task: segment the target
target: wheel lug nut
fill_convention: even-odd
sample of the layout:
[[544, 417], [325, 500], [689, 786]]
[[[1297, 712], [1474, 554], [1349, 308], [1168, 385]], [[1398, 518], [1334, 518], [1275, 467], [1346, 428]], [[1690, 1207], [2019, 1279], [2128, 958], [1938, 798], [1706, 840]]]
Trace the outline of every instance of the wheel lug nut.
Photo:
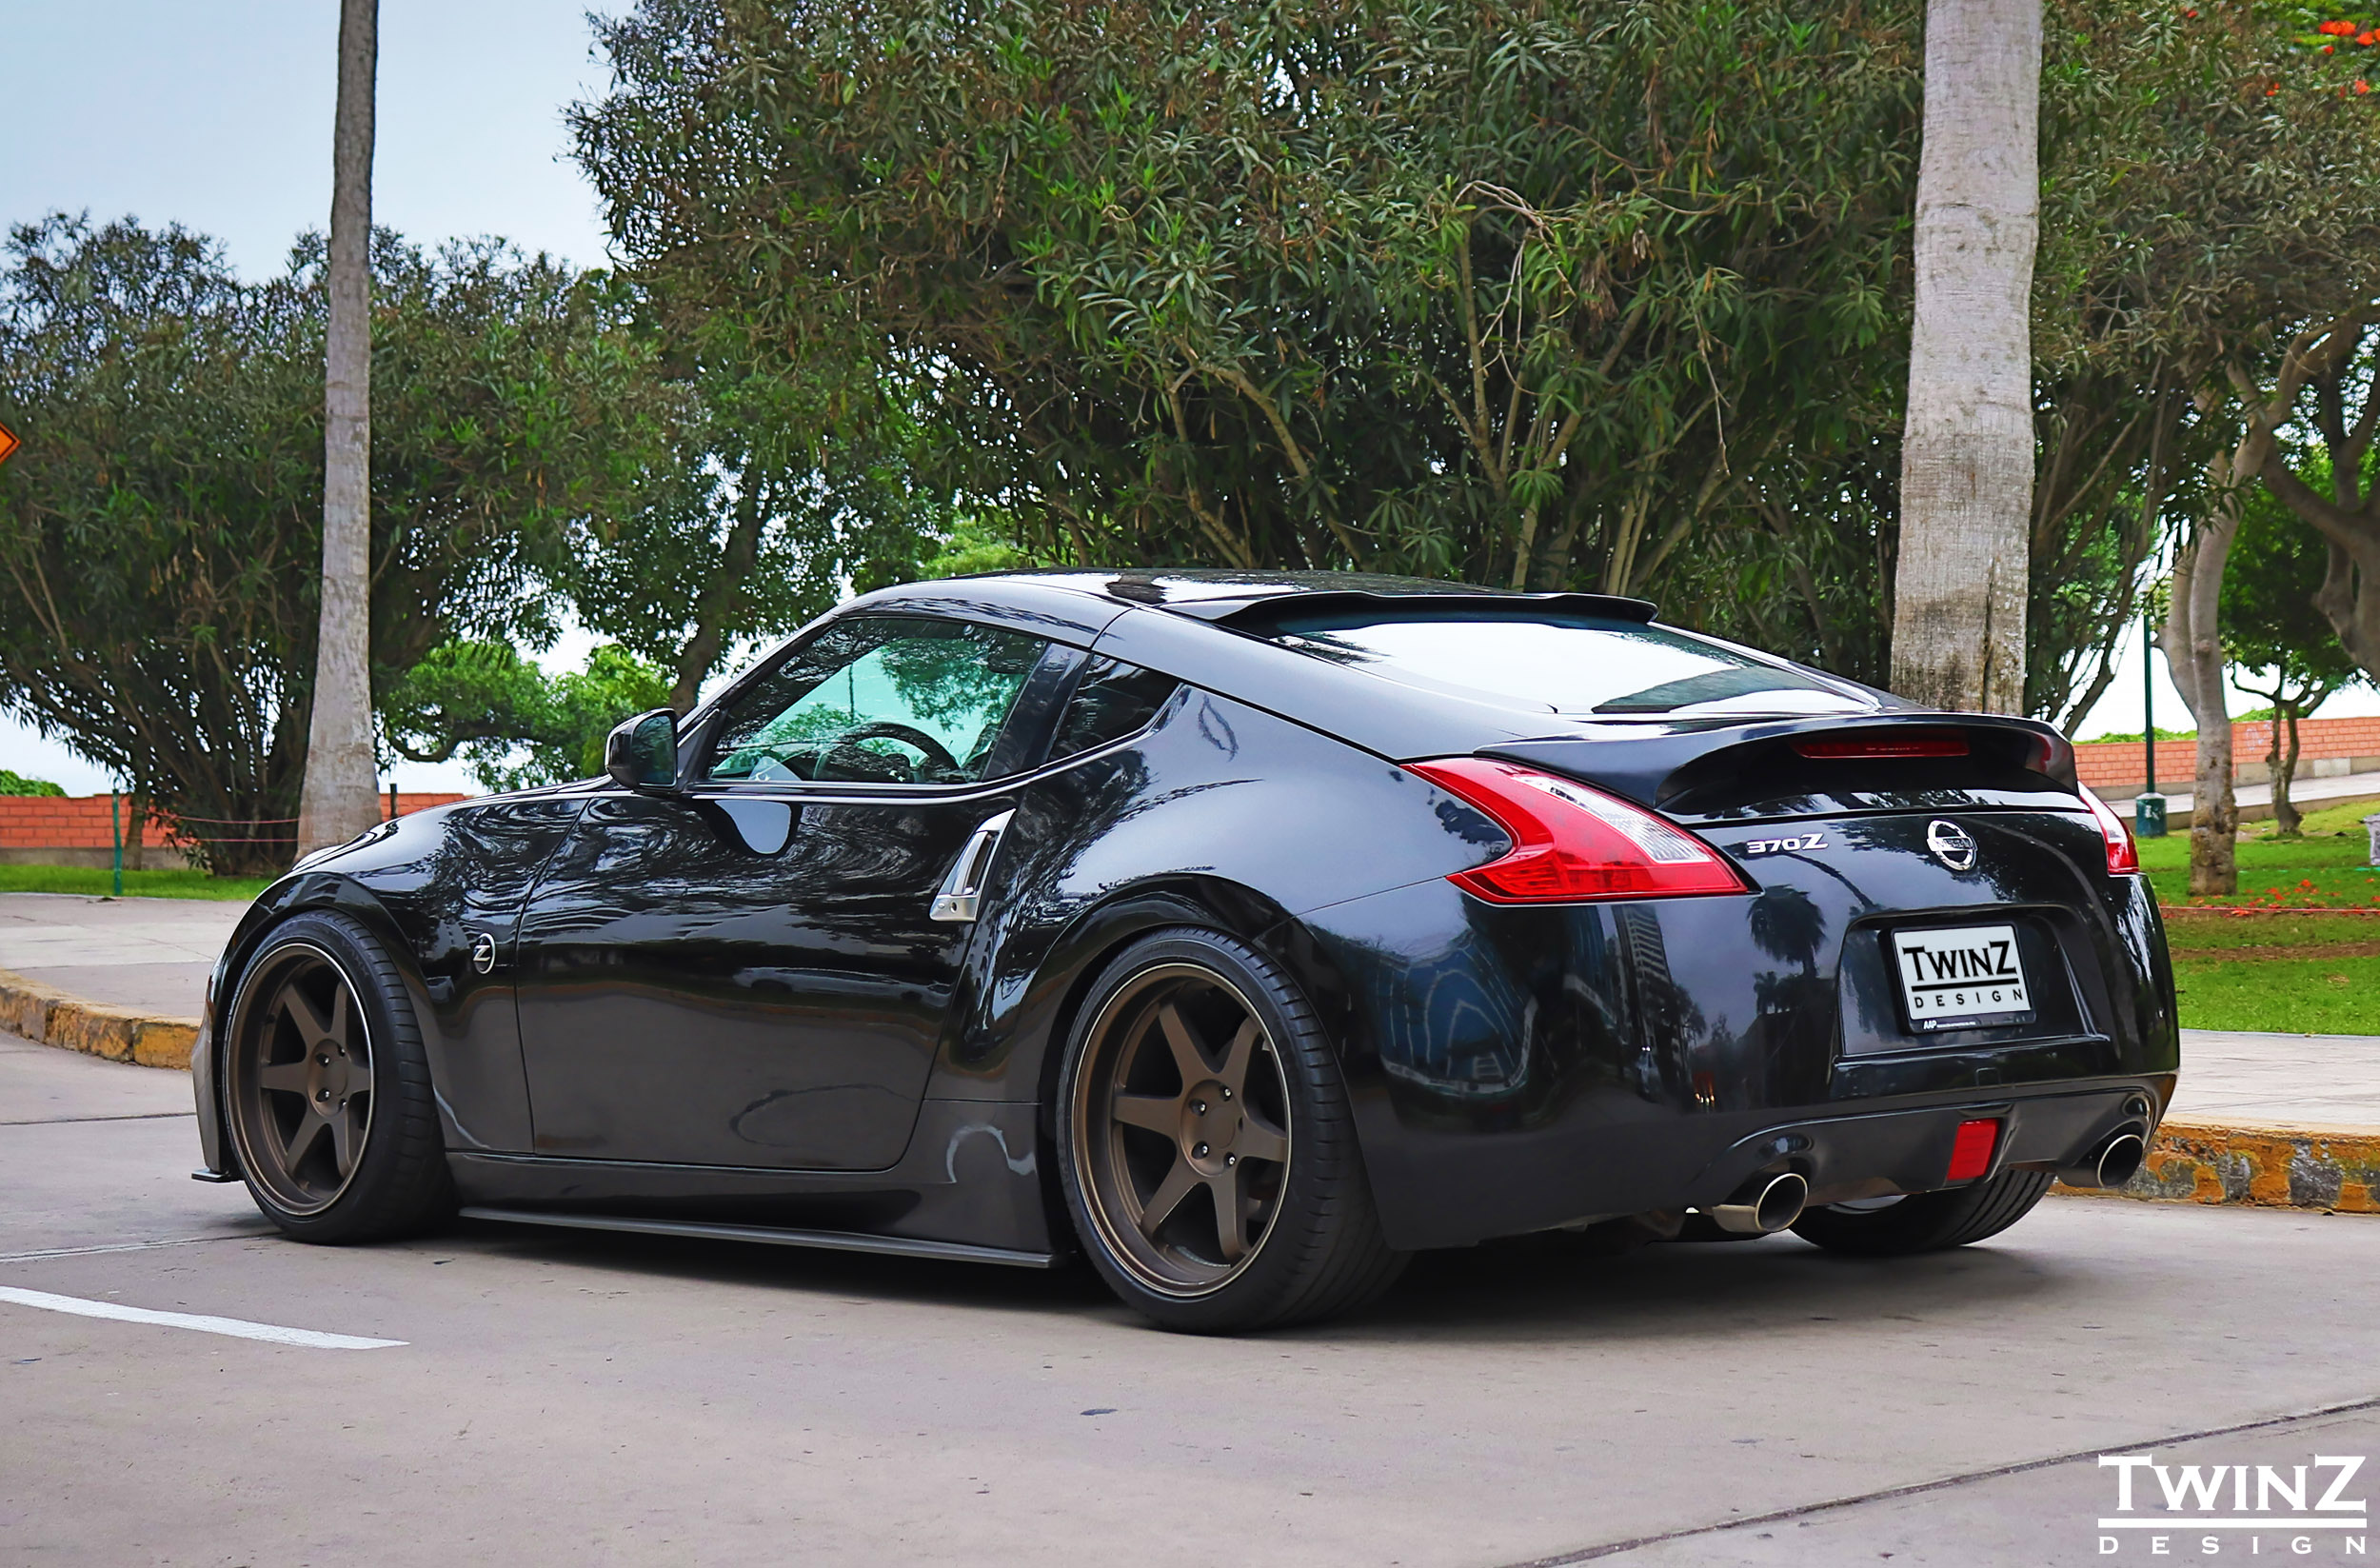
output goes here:
[[1231, 1090], [1227, 1087], [1220, 1090], [1220, 1095], [1223, 1100], [1227, 1101], [1233, 1098]]
[[326, 1088], [318, 1089], [316, 1097], [319, 1102], [327, 1102], [330, 1097], [330, 1092]]
[[328, 1065], [331, 1059], [326, 1054], [317, 1056], [318, 1064], [325, 1065]]
[[1193, 1152], [1194, 1158], [1205, 1158], [1209, 1152], [1209, 1144], [1200, 1141], [1194, 1146]]
[[1204, 1101], [1193, 1101], [1190, 1107], [1193, 1113], [1199, 1115], [1205, 1115], [1208, 1108]]
[[1236, 1166], [1237, 1161], [1237, 1155], [1226, 1155], [1225, 1163], [1227, 1167]]

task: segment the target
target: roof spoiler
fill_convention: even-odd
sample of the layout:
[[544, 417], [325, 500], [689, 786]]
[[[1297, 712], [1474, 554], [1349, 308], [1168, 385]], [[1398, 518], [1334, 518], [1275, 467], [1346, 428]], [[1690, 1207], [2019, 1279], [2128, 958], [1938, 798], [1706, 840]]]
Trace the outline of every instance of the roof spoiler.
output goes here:
[[1319, 616], [1404, 611], [1464, 612], [1523, 620], [1552, 614], [1649, 623], [1657, 611], [1653, 602], [1633, 598], [1579, 592], [1523, 593], [1491, 588], [1465, 592], [1384, 592], [1366, 590], [1332, 590], [1279, 593], [1251, 600], [1217, 600], [1167, 605], [1169, 610], [1242, 630], [1262, 633], [1288, 620]]

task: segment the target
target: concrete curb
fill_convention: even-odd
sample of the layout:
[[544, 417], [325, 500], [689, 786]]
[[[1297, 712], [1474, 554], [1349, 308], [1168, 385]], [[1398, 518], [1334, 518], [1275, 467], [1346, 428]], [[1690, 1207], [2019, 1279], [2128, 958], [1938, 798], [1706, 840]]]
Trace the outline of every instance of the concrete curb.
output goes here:
[[90, 1002], [0, 969], [0, 1028], [34, 1042], [122, 1062], [187, 1071], [198, 1024], [195, 1019], [149, 1015], [135, 1010]]
[[2275, 1207], [2358, 1214], [2380, 1214], [2380, 1128], [2245, 1121], [2226, 1125], [2170, 1120], [2156, 1134], [2141, 1172], [2120, 1193], [2058, 1185], [2053, 1190], [2065, 1195]]

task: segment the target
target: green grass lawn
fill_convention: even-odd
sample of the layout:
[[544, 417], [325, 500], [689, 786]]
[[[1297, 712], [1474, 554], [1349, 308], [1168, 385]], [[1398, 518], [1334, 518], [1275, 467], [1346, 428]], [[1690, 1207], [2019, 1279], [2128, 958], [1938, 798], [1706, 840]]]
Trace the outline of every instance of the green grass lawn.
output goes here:
[[[2221, 904], [2279, 905], [2292, 907], [2380, 907], [2380, 869], [2365, 864], [2370, 842], [2359, 819], [2380, 807], [2380, 803], [2358, 800], [2307, 814], [2304, 838], [2286, 841], [2270, 837], [2271, 824], [2255, 824], [2256, 834], [2238, 843], [2239, 893], [2194, 902]], [[2188, 891], [2189, 834], [2175, 833], [2163, 838], [2138, 841], [2142, 865], [2160, 902], [2172, 905], [2192, 903]]]
[[2371, 1035], [2380, 1034], [2380, 957], [2237, 961], [2192, 959], [2176, 954], [2174, 967], [2182, 1026], [2195, 1028]]
[[[216, 878], [200, 871], [185, 870], [127, 870], [123, 875], [125, 896], [248, 901], [268, 885], [268, 878]], [[111, 893], [112, 872], [103, 867], [0, 864], [0, 892], [32, 892], [105, 896]]]

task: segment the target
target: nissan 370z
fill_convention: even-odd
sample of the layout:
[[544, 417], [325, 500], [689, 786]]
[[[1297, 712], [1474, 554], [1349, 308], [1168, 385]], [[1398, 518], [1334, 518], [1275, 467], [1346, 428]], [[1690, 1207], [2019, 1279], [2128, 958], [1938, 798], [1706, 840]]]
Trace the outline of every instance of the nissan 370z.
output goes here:
[[1062, 571], [919, 584], [859, 598], [766, 658], [693, 714], [638, 716], [611, 735], [605, 778], [425, 810], [304, 861], [253, 904], [215, 969], [194, 1065], [206, 1178], [242, 1181], [280, 1230], [324, 1243], [393, 1237], [451, 1216], [1054, 1266], [1080, 1255], [1133, 1307], [1169, 1328], [1235, 1331], [1340, 1313], [1387, 1289], [1412, 1252], [1562, 1230], [1623, 1241], [1794, 1231], [1822, 1248], [1891, 1256], [1979, 1241], [2023, 1218], [2055, 1180], [2105, 1186], [2130, 1178], [2176, 1082], [2174, 997], [2158, 915], [2121, 820], [2076, 783], [2072, 748], [2050, 727], [2013, 718], [1925, 711], [1845, 680], [1657, 623], [1642, 602], [1360, 576]]

